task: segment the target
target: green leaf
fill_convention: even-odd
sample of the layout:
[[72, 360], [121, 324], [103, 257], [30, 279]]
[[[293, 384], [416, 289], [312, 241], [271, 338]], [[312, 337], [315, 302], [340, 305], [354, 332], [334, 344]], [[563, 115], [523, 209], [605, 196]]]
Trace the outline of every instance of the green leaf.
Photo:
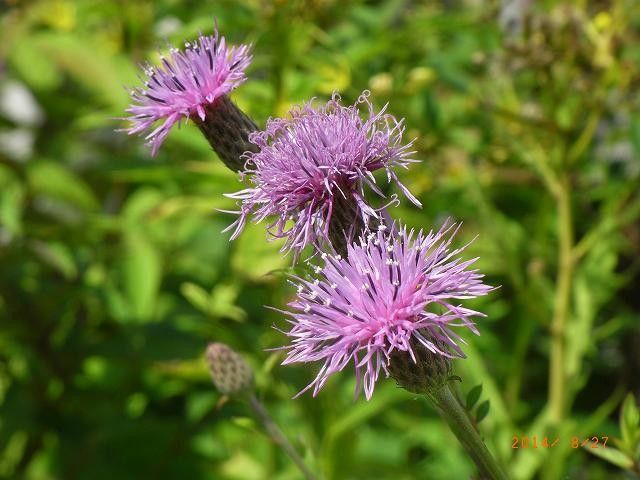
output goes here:
[[482, 384], [478, 384], [469, 391], [466, 398], [466, 406], [468, 410], [473, 409], [480, 397], [482, 392]]
[[111, 54], [98, 42], [90, 36], [83, 36], [70, 33], [58, 33], [45, 32], [34, 35], [33, 41], [45, 57], [52, 60], [58, 68], [66, 73], [96, 98], [101, 103], [119, 109], [126, 107], [128, 99], [127, 91], [122, 88], [123, 83], [128, 84], [135, 82], [135, 71], [131, 63]]
[[137, 190], [128, 197], [126, 203], [123, 207], [121, 213], [121, 217], [127, 221], [137, 224], [145, 220], [149, 216], [151, 211], [159, 205], [163, 199], [162, 193], [157, 189], [149, 187], [145, 187]]
[[73, 255], [69, 247], [59, 242], [51, 242], [47, 243], [39, 241], [34, 241], [31, 245], [31, 249], [39, 259], [62, 274], [66, 279], [70, 280], [76, 278], [78, 271]]
[[591, 443], [583, 447], [586, 451], [606, 461], [623, 469], [630, 470], [633, 466], [633, 460], [625, 453], [613, 447], [599, 448], [591, 448]]
[[186, 406], [186, 418], [191, 422], [196, 422], [202, 419], [209, 412], [214, 409], [216, 403], [220, 396], [212, 389], [209, 391], [192, 393], [187, 399]]
[[0, 226], [5, 229], [12, 235], [20, 235], [22, 231], [22, 217], [25, 200], [25, 190], [18, 178], [9, 168], [0, 165]]
[[630, 139], [635, 151], [636, 155], [640, 155], [640, 118], [636, 117], [631, 121], [630, 130]]
[[350, 408], [344, 411], [342, 415], [335, 419], [331, 424], [326, 435], [325, 442], [329, 442], [333, 441], [338, 437], [356, 429], [366, 423], [371, 418], [383, 412], [387, 409], [394, 403], [401, 399], [405, 400], [403, 393], [400, 389], [390, 389], [388, 388], [377, 391], [376, 401], [366, 402], [359, 402], [355, 404]]
[[476, 422], [478, 423], [482, 421], [487, 415], [489, 411], [490, 407], [490, 401], [486, 400], [479, 405], [476, 411]]
[[30, 165], [27, 174], [29, 186], [35, 193], [65, 201], [73, 206], [86, 211], [95, 211], [99, 209], [99, 203], [90, 187], [85, 183], [83, 179], [61, 165], [50, 161], [42, 161]]
[[629, 393], [623, 403], [620, 418], [620, 427], [622, 438], [622, 442], [627, 453], [634, 455], [640, 434], [639, 423], [640, 425], [640, 414], [633, 394]]
[[235, 301], [238, 295], [238, 289], [233, 285], [219, 284], [212, 291], [209, 304], [210, 312], [214, 315], [231, 319], [240, 322], [246, 321], [247, 313], [241, 308], [235, 305]]
[[234, 285], [218, 284], [210, 294], [198, 285], [188, 282], [184, 282], [181, 287], [181, 292], [193, 306], [202, 312], [211, 316], [229, 318], [236, 321], [241, 322], [245, 321], [247, 316], [246, 311], [234, 304], [239, 292]]
[[44, 52], [31, 36], [27, 35], [20, 37], [14, 44], [10, 52], [9, 60], [12, 66], [24, 81], [32, 88], [39, 91], [55, 89], [62, 82], [62, 75], [51, 57]]
[[196, 284], [189, 282], [184, 282], [180, 288], [181, 292], [186, 299], [196, 308], [202, 312], [208, 314], [209, 312], [209, 295], [203, 288]]
[[124, 285], [124, 290], [135, 317], [141, 319], [148, 319], [154, 313], [161, 277], [161, 258], [154, 245], [140, 232], [132, 231], [126, 233], [124, 243], [126, 252], [123, 265]]
[[264, 282], [273, 281], [272, 273], [277, 270], [282, 269], [290, 263], [290, 257], [286, 258], [279, 250], [282, 241], [267, 241], [265, 233], [265, 224], [256, 225], [252, 224], [247, 224], [242, 234], [234, 243], [235, 251], [232, 260], [232, 265], [235, 271], [250, 278], [251, 280]]
[[450, 130], [449, 135], [453, 143], [462, 147], [466, 152], [473, 153], [477, 151], [481, 146], [481, 133], [477, 129], [467, 128], [454, 128]]
[[144, 412], [148, 404], [148, 398], [144, 393], [140, 392], [136, 392], [129, 396], [127, 400], [125, 409], [128, 415], [132, 418], [137, 418], [141, 416]]

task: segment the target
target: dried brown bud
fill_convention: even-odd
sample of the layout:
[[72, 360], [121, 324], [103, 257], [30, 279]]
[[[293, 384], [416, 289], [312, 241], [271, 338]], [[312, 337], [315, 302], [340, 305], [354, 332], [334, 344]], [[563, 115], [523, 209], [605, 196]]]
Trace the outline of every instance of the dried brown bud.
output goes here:
[[212, 343], [208, 345], [206, 353], [206, 358], [214, 385], [222, 394], [232, 395], [250, 391], [253, 387], [253, 372], [251, 368], [239, 354], [226, 345], [221, 343]]

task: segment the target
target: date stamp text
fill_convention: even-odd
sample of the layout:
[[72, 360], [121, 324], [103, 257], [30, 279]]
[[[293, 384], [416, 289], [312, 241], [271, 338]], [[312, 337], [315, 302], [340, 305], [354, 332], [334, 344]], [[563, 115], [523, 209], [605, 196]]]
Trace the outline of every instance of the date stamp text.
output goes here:
[[609, 437], [605, 435], [584, 437], [580, 436], [573, 436], [569, 438], [563, 439], [556, 436], [541, 436], [513, 435], [511, 449], [532, 449], [545, 448], [545, 449], [558, 447], [563, 442], [569, 442], [569, 446], [575, 450], [582, 447], [594, 449], [601, 448], [606, 448]]

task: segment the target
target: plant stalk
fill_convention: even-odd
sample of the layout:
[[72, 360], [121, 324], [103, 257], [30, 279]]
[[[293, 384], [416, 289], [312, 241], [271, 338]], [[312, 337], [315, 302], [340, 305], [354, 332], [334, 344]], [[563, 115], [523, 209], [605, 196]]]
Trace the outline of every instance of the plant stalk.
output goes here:
[[301, 457], [270, 415], [263, 404], [257, 398], [252, 392], [248, 398], [250, 404], [256, 415], [259, 419], [274, 442], [281, 447], [299, 469], [306, 480], [317, 480], [317, 478], [308, 468]]
[[480, 474], [480, 478], [494, 480], [507, 480], [508, 478], [505, 472], [492, 455], [484, 443], [478, 432], [472, 423], [467, 412], [462, 406], [448, 384], [446, 384], [441, 388], [428, 394], [442, 418], [447, 422], [451, 430], [456, 436], [476, 465]]
[[574, 267], [573, 244], [573, 234], [571, 202], [568, 179], [566, 175], [561, 179], [557, 195], [559, 244], [558, 249], [558, 267], [554, 305], [554, 311], [551, 326], [551, 345], [549, 371], [549, 396], [550, 418], [551, 422], [556, 424], [562, 421], [566, 413], [567, 402], [566, 387], [567, 381], [565, 369], [566, 337], [566, 326], [568, 317], [571, 292], [571, 285]]

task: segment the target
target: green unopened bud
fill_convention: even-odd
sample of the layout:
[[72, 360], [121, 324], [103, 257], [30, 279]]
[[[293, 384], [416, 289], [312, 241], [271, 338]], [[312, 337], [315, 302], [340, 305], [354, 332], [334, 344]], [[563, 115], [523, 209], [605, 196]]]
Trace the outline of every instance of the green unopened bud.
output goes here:
[[221, 343], [212, 343], [207, 346], [206, 358], [214, 385], [222, 393], [228, 395], [234, 395], [252, 390], [253, 388], [253, 372], [251, 368], [239, 354], [226, 345]]
[[[415, 339], [411, 339], [411, 346], [415, 359], [411, 358], [410, 352], [395, 350], [391, 355], [388, 369], [391, 377], [395, 379], [399, 386], [413, 393], [430, 394], [445, 386], [451, 378], [452, 363], [450, 358], [439, 353], [432, 352]], [[442, 351], [447, 351], [446, 346], [437, 340], [430, 339]]]

